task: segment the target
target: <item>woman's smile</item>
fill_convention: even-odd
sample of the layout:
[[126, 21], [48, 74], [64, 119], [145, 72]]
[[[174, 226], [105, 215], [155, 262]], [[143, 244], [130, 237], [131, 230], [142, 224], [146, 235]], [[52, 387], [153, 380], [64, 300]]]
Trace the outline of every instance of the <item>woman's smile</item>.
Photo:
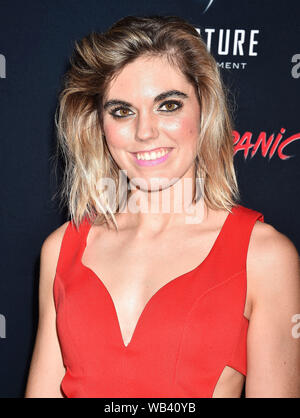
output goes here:
[[165, 161], [166, 161], [173, 149], [174, 148], [169, 148], [163, 147], [165, 148], [157, 148], [154, 150], [147, 151], [143, 152], [143, 151], [132, 153], [133, 156], [136, 163], [141, 166], [151, 166], [163, 163]]

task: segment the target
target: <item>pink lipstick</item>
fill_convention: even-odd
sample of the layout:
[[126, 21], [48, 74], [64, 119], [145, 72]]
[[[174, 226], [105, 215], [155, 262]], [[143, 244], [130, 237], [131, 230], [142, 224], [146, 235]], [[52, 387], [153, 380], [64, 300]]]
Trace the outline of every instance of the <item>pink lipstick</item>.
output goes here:
[[[137, 158], [137, 154], [144, 154], [145, 156], [145, 152], [136, 153], [132, 153], [133, 156], [136, 163], [141, 166], [152, 166], [163, 163], [163, 162], [167, 160], [173, 149], [174, 148], [160, 148], [162, 149], [163, 149], [168, 152], [164, 155], [160, 157], [153, 159], [139, 159]], [[152, 150], [151, 153], [149, 150], [148, 154], [151, 154]], [[159, 149], [159, 148], [157, 149], [158, 151]]]

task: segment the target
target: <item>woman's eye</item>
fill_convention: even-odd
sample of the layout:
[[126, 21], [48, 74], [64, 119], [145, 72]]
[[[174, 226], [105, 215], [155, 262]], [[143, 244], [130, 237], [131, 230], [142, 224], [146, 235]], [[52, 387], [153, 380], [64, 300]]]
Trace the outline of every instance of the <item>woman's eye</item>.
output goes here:
[[[182, 103], [179, 101], [170, 101], [172, 100], [164, 102], [160, 105], [159, 110], [160, 110], [167, 113], [175, 111], [182, 107]], [[128, 108], [122, 107], [118, 107], [113, 109], [109, 112], [114, 118], [125, 118], [129, 116], [134, 113]]]
[[[110, 113], [113, 117], [119, 118], [123, 118], [129, 116], [131, 111], [128, 108], [120, 107], [118, 108], [113, 109]], [[119, 114], [117, 113], [118, 111], [119, 113]]]
[[[162, 104], [159, 109], [166, 112], [172, 112], [182, 107], [182, 103], [178, 101], [167, 101]], [[163, 108], [164, 106], [166, 110], [161, 109]]]

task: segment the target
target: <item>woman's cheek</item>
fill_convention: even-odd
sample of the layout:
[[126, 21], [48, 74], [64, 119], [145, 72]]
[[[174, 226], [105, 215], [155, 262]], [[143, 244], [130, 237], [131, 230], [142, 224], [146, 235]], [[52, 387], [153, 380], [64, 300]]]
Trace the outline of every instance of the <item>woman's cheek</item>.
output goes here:
[[104, 130], [106, 138], [108, 145], [113, 147], [120, 148], [124, 146], [129, 144], [129, 139], [132, 138], [132, 135], [129, 128], [127, 127], [122, 127], [115, 125], [110, 125], [106, 124], [108, 125], [104, 125]]
[[186, 142], [190, 140], [191, 141], [195, 140], [199, 132], [199, 126], [195, 118], [191, 118], [185, 117], [186, 118], [181, 118], [176, 120], [170, 121], [166, 121], [163, 126], [165, 130], [169, 132], [174, 135], [178, 139]]
[[165, 120], [161, 121], [159, 126], [162, 131], [173, 133], [181, 132], [182, 121], [180, 119], [176, 119], [174, 120]]

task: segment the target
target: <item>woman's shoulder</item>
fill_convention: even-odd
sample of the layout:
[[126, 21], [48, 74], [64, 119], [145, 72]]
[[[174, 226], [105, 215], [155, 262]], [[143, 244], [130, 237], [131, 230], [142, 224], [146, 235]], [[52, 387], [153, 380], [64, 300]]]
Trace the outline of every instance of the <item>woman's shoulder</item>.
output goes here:
[[300, 261], [299, 254], [293, 242], [284, 234], [279, 231], [272, 225], [264, 222], [256, 221], [252, 230], [249, 243], [247, 258], [247, 272], [248, 284], [251, 291], [254, 303], [258, 298], [270, 298], [271, 301], [273, 294], [275, 306], [276, 304], [275, 298], [279, 296], [281, 291], [292, 292], [299, 288], [300, 272]]
[[54, 278], [57, 265], [62, 244], [63, 238], [70, 222], [71, 221], [66, 221], [61, 225], [50, 233], [45, 239], [43, 243], [41, 248], [40, 259], [41, 272], [45, 271], [49, 273], [45, 275], [52, 280]]
[[45, 239], [42, 245], [42, 247], [41, 251], [44, 252], [48, 252], [52, 253], [57, 251], [60, 247], [66, 230], [70, 223], [70, 221], [67, 221], [61, 225], [50, 233]]
[[299, 255], [293, 242], [284, 234], [279, 231], [272, 225], [260, 222], [256, 222], [251, 233], [247, 259], [247, 295], [250, 305], [250, 325], [247, 336], [247, 377], [248, 381], [247, 396], [254, 397], [260, 394], [275, 396], [294, 396], [299, 390], [298, 382], [299, 374], [299, 344], [293, 336], [293, 328], [296, 314], [300, 311], [300, 266]]
[[255, 267], [263, 266], [267, 263], [272, 263], [276, 261], [289, 262], [293, 259], [300, 257], [293, 242], [286, 235], [282, 233], [270, 224], [257, 220], [255, 223], [250, 237], [248, 253], [249, 263]]

